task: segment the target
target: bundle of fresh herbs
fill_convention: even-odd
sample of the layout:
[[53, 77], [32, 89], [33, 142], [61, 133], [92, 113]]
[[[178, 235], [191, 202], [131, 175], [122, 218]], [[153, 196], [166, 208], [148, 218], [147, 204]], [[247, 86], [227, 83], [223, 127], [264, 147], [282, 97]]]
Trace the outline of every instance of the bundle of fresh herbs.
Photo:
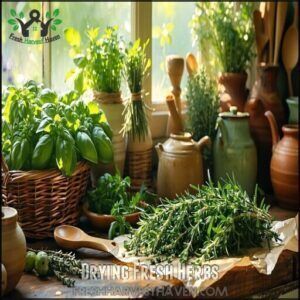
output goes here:
[[238, 73], [246, 70], [250, 61], [254, 54], [253, 48], [254, 38], [254, 29], [252, 19], [252, 14], [255, 7], [255, 3], [249, 2], [243, 2], [239, 3], [231, 2], [197, 2], [194, 16], [192, 22], [192, 31], [198, 43], [200, 52], [202, 58], [201, 63], [205, 63], [208, 69], [216, 70], [212, 75], [216, 76], [217, 71]]
[[58, 280], [62, 282], [63, 285], [67, 285], [69, 287], [73, 287], [75, 283], [74, 276], [81, 278], [82, 270], [81, 261], [75, 258], [75, 255], [72, 253], [63, 253], [60, 249], [59, 251], [49, 250], [38, 250], [29, 248], [26, 255], [25, 272], [33, 272], [37, 275], [43, 277], [48, 276], [55, 275]]
[[[193, 137], [196, 141], [207, 135], [213, 140], [215, 136], [216, 132], [215, 128], [216, 122], [218, 116], [219, 104], [219, 100], [216, 83], [210, 79], [204, 67], [201, 67], [197, 73], [193, 75], [188, 77], [186, 97], [187, 101], [188, 117], [188, 126], [189, 130], [193, 133]], [[212, 157], [211, 149], [205, 148], [204, 153], [204, 157], [207, 162], [207, 166], [211, 166], [212, 161], [211, 157]]]
[[260, 205], [257, 204], [257, 192], [252, 200], [233, 180], [229, 179], [224, 184], [215, 186], [211, 183], [201, 187], [195, 187], [195, 194], [186, 194], [174, 200], [166, 200], [157, 207], [153, 207], [151, 212], [142, 214], [139, 228], [135, 230], [129, 241], [125, 244], [125, 248], [131, 253], [135, 255], [152, 257], [154, 262], [173, 259], [179, 257], [181, 262], [189, 261], [193, 263], [201, 264], [205, 261], [226, 255], [228, 256], [241, 253], [245, 249], [252, 247], [261, 247], [265, 241], [270, 245], [272, 240], [279, 241], [278, 235], [271, 230], [272, 219], [268, 212], [268, 208], [262, 201]]
[[150, 59], [147, 59], [145, 50], [149, 42], [149, 40], [141, 46], [140, 39], [138, 39], [126, 49], [125, 64], [125, 75], [132, 97], [127, 101], [126, 106], [124, 111], [125, 117], [125, 121], [123, 129], [123, 133], [127, 133], [134, 141], [136, 137], [140, 140], [144, 140], [148, 133], [148, 122], [146, 110], [146, 106], [143, 100], [143, 94], [142, 87], [143, 81], [148, 74], [149, 69], [151, 65]]

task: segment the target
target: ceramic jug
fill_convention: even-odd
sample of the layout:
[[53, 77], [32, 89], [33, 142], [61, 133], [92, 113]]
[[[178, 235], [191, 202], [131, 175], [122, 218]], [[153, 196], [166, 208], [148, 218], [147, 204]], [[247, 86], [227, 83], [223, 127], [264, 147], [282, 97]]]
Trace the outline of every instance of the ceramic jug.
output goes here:
[[188, 190], [191, 192], [190, 185], [203, 185], [203, 165], [201, 152], [205, 145], [210, 145], [210, 138], [207, 136], [203, 137], [199, 142], [195, 142], [192, 138], [190, 133], [183, 133], [181, 134], [171, 134], [170, 138], [163, 144], [160, 143], [155, 146], [159, 158], [157, 180], [157, 193], [159, 197], [165, 197], [172, 199]]
[[256, 145], [258, 160], [258, 169], [257, 180], [259, 187], [263, 189], [268, 194], [272, 193], [272, 186], [270, 178], [270, 162], [272, 154], [272, 143], [270, 127], [267, 120], [263, 114], [268, 110], [272, 111], [280, 127], [285, 123], [285, 115], [284, 110], [277, 86], [277, 82], [278, 66], [259, 64], [257, 72], [257, 79], [251, 92], [251, 95], [245, 106], [245, 111], [250, 114], [249, 124], [252, 137]]
[[299, 107], [299, 98], [297, 97], [291, 97], [287, 99], [287, 103], [289, 108], [289, 119], [288, 123], [291, 124], [298, 124], [299, 120], [298, 121]]
[[271, 172], [271, 181], [274, 189], [274, 193], [279, 205], [284, 208], [296, 210], [299, 209], [299, 132], [298, 125], [284, 125], [282, 128], [283, 134], [283, 138], [280, 140], [277, 124], [274, 115], [268, 110], [265, 115], [269, 121], [272, 133], [273, 151], [270, 168]]
[[244, 112], [244, 107], [248, 96], [248, 92], [250, 92], [246, 89], [247, 73], [223, 73], [219, 79], [219, 83], [224, 87], [224, 92], [220, 96], [220, 106], [222, 112], [229, 111], [231, 106], [236, 106], [240, 112]]
[[217, 123], [218, 129], [213, 149], [214, 163], [214, 178], [215, 182], [224, 180], [227, 176], [234, 177], [237, 182], [243, 189], [247, 191], [248, 195], [252, 196], [255, 188], [257, 172], [257, 156], [255, 144], [251, 137], [249, 127], [249, 114], [237, 112], [237, 107], [231, 107], [229, 112], [220, 113]]
[[17, 210], [11, 207], [2, 207], [2, 260], [1, 262], [4, 266], [6, 271], [7, 277], [6, 288], [4, 292], [6, 294], [12, 290], [17, 284], [20, 279], [24, 269], [25, 264], [26, 248], [26, 242], [24, 234], [21, 228], [17, 222], [17, 216], [18, 218]]

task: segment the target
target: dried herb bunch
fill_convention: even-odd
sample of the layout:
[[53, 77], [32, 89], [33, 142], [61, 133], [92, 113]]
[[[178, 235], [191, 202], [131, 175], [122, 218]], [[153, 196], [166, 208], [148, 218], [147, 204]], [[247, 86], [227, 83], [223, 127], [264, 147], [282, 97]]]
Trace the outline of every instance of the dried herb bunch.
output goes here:
[[130, 239], [125, 245], [126, 249], [134, 255], [149, 256], [153, 257], [153, 262], [159, 262], [165, 260], [171, 260], [179, 256], [181, 262], [186, 262], [191, 258], [191, 263], [201, 264], [205, 261], [226, 255], [228, 256], [241, 253], [243, 249], [261, 246], [266, 241], [270, 247], [271, 240], [279, 240], [277, 233], [271, 230], [272, 219], [268, 212], [268, 207], [262, 202], [258, 207], [257, 200], [257, 192], [251, 201], [248, 196], [232, 179], [228, 178], [224, 184], [219, 184], [215, 187], [211, 182], [201, 187], [194, 187], [196, 191], [195, 195], [186, 194], [173, 200], [166, 200], [157, 207], [153, 207], [150, 213], [143, 213], [139, 228], [134, 231]]
[[147, 59], [145, 50], [149, 42], [149, 39], [145, 44], [141, 45], [140, 39], [138, 39], [126, 49], [125, 64], [125, 71], [124, 71], [130, 92], [132, 93], [132, 97], [127, 101], [126, 106], [124, 111], [125, 117], [125, 121], [123, 129], [123, 133], [128, 133], [130, 137], [134, 140], [136, 138], [144, 140], [148, 133], [148, 122], [146, 110], [146, 106], [143, 100], [143, 94], [142, 87], [143, 81], [148, 74], [151, 63], [150, 59]]
[[[199, 140], [207, 134], [213, 141], [216, 133], [215, 126], [218, 115], [219, 101], [216, 83], [210, 79], [204, 67], [201, 67], [197, 73], [193, 75], [188, 77], [186, 99], [187, 99], [188, 115], [188, 126], [189, 130], [193, 133], [193, 137], [195, 140]], [[204, 152], [204, 157], [207, 162], [207, 166], [211, 166], [212, 160], [212, 149], [206, 148]]]
[[[42, 250], [47, 253], [49, 260], [49, 264], [50, 272], [53, 272], [57, 279], [69, 287], [74, 286], [75, 282], [74, 276], [81, 278], [82, 270], [81, 261], [75, 258], [75, 253], [63, 253], [60, 249], [59, 251], [49, 250]], [[28, 250], [37, 253], [41, 250], [39, 250], [29, 248]]]

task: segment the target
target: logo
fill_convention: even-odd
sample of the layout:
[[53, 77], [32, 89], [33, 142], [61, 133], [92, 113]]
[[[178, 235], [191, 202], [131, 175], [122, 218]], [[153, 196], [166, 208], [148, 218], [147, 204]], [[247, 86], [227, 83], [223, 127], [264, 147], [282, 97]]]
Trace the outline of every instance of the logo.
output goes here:
[[58, 26], [62, 23], [62, 20], [58, 18], [59, 14], [59, 9], [54, 9], [52, 17], [50, 11], [46, 12], [44, 20], [39, 10], [34, 9], [29, 12], [29, 20], [26, 20], [23, 12], [21, 11], [18, 15], [14, 9], [11, 9], [10, 12], [11, 18], [7, 21], [12, 27], [13, 31], [21, 33], [21, 35], [16, 35], [12, 32], [9, 37], [12, 41], [28, 44], [40, 44], [52, 42], [60, 39], [60, 35], [58, 34], [51, 37], [49, 35], [50, 30], [56, 31]]

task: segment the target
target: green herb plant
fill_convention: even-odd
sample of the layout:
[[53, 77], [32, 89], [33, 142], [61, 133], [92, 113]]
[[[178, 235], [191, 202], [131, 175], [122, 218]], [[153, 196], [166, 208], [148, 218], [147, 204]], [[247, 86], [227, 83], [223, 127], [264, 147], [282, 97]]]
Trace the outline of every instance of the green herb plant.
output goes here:
[[169, 260], [179, 257], [181, 262], [188, 262], [201, 264], [208, 260], [242, 253], [244, 249], [262, 246], [265, 241], [270, 245], [272, 240], [279, 241], [278, 234], [272, 231], [272, 218], [268, 213], [268, 208], [262, 200], [261, 205], [257, 205], [257, 192], [252, 200], [232, 179], [228, 178], [226, 182], [214, 186], [211, 182], [201, 187], [194, 187], [195, 194], [186, 194], [173, 200], [166, 200], [157, 207], [153, 207], [151, 212], [142, 213], [138, 228], [133, 233], [129, 241], [125, 244], [125, 248], [131, 253], [135, 255], [152, 257], [152, 263]]
[[[219, 100], [216, 83], [210, 79], [205, 69], [205, 67], [201, 67], [197, 73], [193, 75], [188, 77], [186, 97], [187, 101], [188, 125], [189, 131], [193, 132], [193, 137], [195, 140], [199, 140], [207, 134], [213, 141], [216, 133], [215, 126], [218, 115], [219, 105]], [[208, 166], [211, 167], [212, 161], [212, 150], [205, 147], [204, 153], [204, 157], [206, 161]]]
[[70, 54], [76, 67], [67, 73], [66, 79], [72, 77], [74, 81], [74, 89], [81, 93], [83, 93], [88, 87], [99, 92], [112, 93], [117, 93], [120, 91], [122, 78], [122, 72], [124, 64], [124, 49], [122, 48], [123, 42], [117, 32], [117, 26], [106, 28], [101, 38], [98, 38], [99, 32], [99, 28], [88, 28], [86, 32], [89, 41], [88, 46], [84, 50], [81, 44], [81, 38], [80, 33], [73, 28], [67, 28], [64, 32], [66, 41], [71, 45]]
[[49, 89], [43, 89], [32, 80], [20, 88], [9, 86], [4, 94], [6, 99], [3, 116], [2, 148], [5, 160], [11, 170], [38, 170], [58, 167], [64, 175], [71, 176], [76, 166], [77, 161], [84, 159], [95, 164], [99, 162], [107, 163], [113, 161], [113, 150], [111, 141], [112, 133], [103, 113], [99, 108], [97, 104], [93, 102], [86, 104], [82, 100], [77, 98], [78, 94], [74, 91], [67, 93], [60, 97], [53, 91]]
[[145, 102], [143, 100], [143, 93], [142, 88], [143, 80], [148, 76], [151, 63], [150, 59], [147, 59], [146, 54], [146, 48], [149, 42], [149, 39], [145, 44], [141, 45], [140, 39], [138, 39], [126, 49], [125, 62], [125, 75], [128, 85], [129, 89], [132, 94], [132, 98], [127, 101], [126, 106], [124, 111], [125, 117], [125, 121], [123, 129], [123, 132], [128, 134], [132, 139], [138, 138], [139, 141], [144, 140], [148, 134], [149, 128]]
[[[191, 22], [192, 30], [194, 37], [198, 43], [199, 48], [202, 58], [202, 62], [207, 64], [207, 70], [214, 69], [216, 74], [211, 74], [215, 76], [218, 71], [236, 73], [243, 72], [246, 70], [254, 53], [253, 49], [254, 41], [254, 31], [252, 18], [252, 14], [255, 7], [255, 3], [249, 2], [233, 3], [235, 2], [197, 2], [194, 16]], [[213, 61], [215, 57], [218, 61]]]

